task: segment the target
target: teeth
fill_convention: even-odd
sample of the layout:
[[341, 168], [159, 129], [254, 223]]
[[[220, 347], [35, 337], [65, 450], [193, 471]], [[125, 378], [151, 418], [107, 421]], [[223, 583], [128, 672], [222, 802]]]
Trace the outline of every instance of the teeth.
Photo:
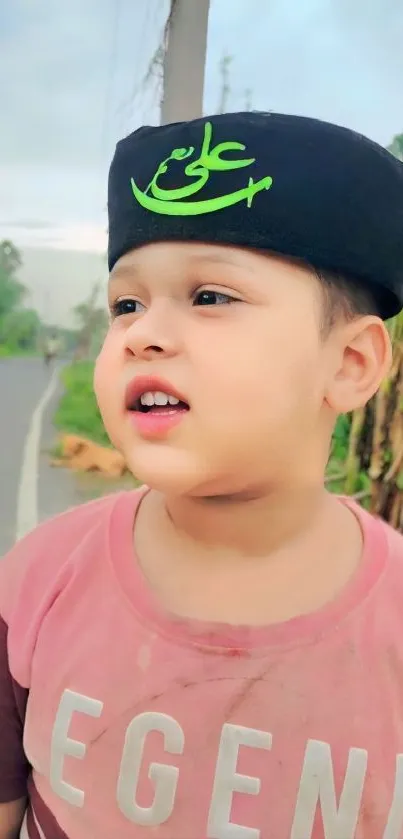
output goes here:
[[169, 403], [171, 405], [179, 405], [179, 400], [175, 396], [171, 395], [161, 392], [146, 392], [140, 396], [140, 402], [143, 406], [150, 407], [155, 405], [160, 406], [165, 406]]

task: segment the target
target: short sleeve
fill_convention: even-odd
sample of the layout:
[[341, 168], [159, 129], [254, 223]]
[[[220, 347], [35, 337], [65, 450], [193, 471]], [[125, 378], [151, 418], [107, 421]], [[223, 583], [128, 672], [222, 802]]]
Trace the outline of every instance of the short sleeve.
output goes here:
[[26, 704], [28, 695], [28, 690], [21, 687], [13, 678], [10, 672], [8, 653], [8, 628], [4, 620], [0, 616], [0, 803], [10, 802], [26, 796], [27, 792], [27, 783], [30, 772], [30, 767], [23, 750], [23, 736]]
[[24, 751], [25, 714], [30, 692], [33, 664], [38, 642], [44, 622], [75, 574], [76, 563], [83, 561], [86, 555], [85, 546], [99, 530], [114, 502], [114, 498], [105, 498], [70, 510], [41, 524], [17, 543], [0, 561], [0, 804], [26, 796], [27, 783], [31, 769]]
[[14, 801], [27, 795], [27, 784], [31, 769], [24, 750], [25, 713], [29, 694], [32, 659], [39, 629], [54, 594], [53, 587], [53, 578], [58, 569], [51, 568], [45, 558], [51, 556], [52, 534], [52, 525], [41, 526], [18, 542], [0, 561], [0, 803]]

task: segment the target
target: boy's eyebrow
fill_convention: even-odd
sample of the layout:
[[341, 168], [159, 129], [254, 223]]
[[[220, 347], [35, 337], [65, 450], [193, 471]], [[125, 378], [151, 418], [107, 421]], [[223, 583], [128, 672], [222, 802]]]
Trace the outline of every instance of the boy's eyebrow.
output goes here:
[[[226, 254], [221, 252], [211, 253], [201, 253], [191, 254], [187, 257], [189, 264], [197, 265], [204, 264], [221, 264], [232, 265], [241, 270], [243, 267], [238, 258], [232, 256], [230, 253]], [[139, 266], [134, 262], [129, 264], [117, 265], [109, 275], [108, 282], [109, 285], [115, 281], [132, 278], [140, 273]]]
[[189, 262], [195, 265], [205, 264], [206, 265], [232, 265], [236, 268], [243, 270], [245, 269], [245, 267], [240, 260], [230, 254], [216, 253], [202, 253], [200, 254], [192, 254], [189, 258]]
[[134, 265], [120, 265], [115, 267], [109, 275], [108, 282], [110, 283], [116, 280], [130, 277], [137, 273], [138, 268]]
[[212, 264], [216, 263], [227, 264], [231, 264], [237, 267], [241, 267], [240, 262], [236, 258], [232, 258], [230, 254], [217, 253], [213, 253], [199, 254], [195, 254], [190, 257], [190, 261], [198, 263], [208, 263]]

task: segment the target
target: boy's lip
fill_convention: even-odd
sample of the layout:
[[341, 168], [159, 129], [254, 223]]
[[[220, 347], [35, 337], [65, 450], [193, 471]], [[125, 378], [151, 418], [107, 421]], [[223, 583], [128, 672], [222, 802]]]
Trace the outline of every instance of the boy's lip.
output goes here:
[[188, 401], [183, 394], [180, 393], [177, 388], [169, 382], [159, 377], [149, 375], [147, 376], [138, 376], [131, 380], [126, 388], [125, 397], [125, 406], [127, 410], [133, 410], [133, 406], [145, 392], [154, 392], [159, 391], [175, 397], [181, 402], [189, 405]]

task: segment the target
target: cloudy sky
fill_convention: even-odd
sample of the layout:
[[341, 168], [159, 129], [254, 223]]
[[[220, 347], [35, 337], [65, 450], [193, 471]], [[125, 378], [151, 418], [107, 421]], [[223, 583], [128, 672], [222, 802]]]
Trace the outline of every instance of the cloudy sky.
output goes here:
[[[24, 252], [24, 279], [33, 287], [35, 303], [43, 310], [45, 298], [48, 317], [62, 319], [67, 308], [87, 293], [92, 282], [105, 270], [106, 184], [108, 166], [116, 141], [142, 123], [158, 121], [159, 81], [154, 77], [142, 84], [151, 57], [159, 43], [170, 0], [1, 0], [0, 5], [0, 73], [2, 96], [0, 143], [0, 238], [11, 237]], [[205, 112], [216, 112], [220, 93], [219, 62], [225, 52], [232, 54], [230, 110], [244, 107], [246, 88], [252, 89], [252, 107], [315, 116], [355, 128], [385, 145], [403, 128], [403, 5], [402, 0], [211, 0], [206, 77]], [[32, 247], [50, 250], [42, 261]], [[75, 251], [73, 262], [66, 259], [66, 251]]]

